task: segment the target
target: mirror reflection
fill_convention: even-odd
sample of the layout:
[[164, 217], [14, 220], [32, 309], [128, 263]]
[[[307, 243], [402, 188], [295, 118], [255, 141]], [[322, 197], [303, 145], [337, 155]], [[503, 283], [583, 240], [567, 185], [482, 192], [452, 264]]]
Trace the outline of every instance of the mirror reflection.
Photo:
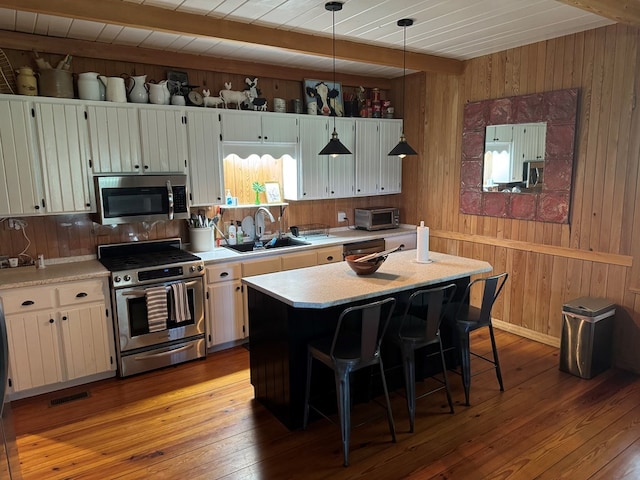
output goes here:
[[547, 122], [532, 123], [509, 124], [499, 125], [488, 125], [485, 129], [485, 137], [483, 171], [483, 191], [492, 192], [538, 193], [542, 191], [544, 179], [544, 168]]

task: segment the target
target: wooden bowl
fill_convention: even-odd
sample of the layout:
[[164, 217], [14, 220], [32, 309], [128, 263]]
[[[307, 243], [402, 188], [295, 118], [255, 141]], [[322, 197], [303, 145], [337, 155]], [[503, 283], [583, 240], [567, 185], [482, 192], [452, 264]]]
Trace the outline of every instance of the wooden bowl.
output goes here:
[[380, 266], [385, 262], [386, 256], [382, 257], [378, 257], [370, 261], [356, 262], [355, 260], [368, 254], [355, 254], [353, 255], [346, 255], [345, 260], [351, 269], [358, 275], [368, 275], [372, 274], [377, 271]]

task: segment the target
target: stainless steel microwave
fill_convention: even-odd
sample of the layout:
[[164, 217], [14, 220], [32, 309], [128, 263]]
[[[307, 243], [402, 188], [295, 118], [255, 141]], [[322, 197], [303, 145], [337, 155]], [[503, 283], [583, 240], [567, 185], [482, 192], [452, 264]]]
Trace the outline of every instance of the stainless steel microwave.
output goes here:
[[98, 176], [94, 177], [97, 197], [98, 223], [110, 225], [138, 222], [148, 222], [189, 218], [187, 183], [186, 175], [148, 175]]
[[399, 225], [399, 209], [394, 207], [370, 207], [366, 208], [355, 208], [355, 227], [359, 229], [370, 230], [368, 231], [397, 228]]

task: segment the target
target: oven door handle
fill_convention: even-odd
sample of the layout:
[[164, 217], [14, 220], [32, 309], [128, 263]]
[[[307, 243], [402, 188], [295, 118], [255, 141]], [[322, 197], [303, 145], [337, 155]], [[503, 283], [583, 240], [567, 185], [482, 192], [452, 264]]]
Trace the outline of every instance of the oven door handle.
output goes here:
[[[146, 292], [144, 289], [132, 289], [130, 290], [126, 290], [121, 293], [122, 296], [135, 297], [141, 297], [145, 296]], [[187, 289], [192, 288], [198, 280], [193, 280], [189, 281], [184, 282]], [[168, 292], [170, 288], [169, 284], [165, 287]]]
[[174, 197], [171, 183], [168, 179], [166, 183], [167, 188], [168, 200], [168, 219], [173, 221], [174, 217]]
[[137, 361], [142, 361], [147, 360], [151, 358], [156, 358], [168, 356], [185, 351], [189, 349], [195, 348], [195, 346], [192, 342], [191, 344], [183, 346], [179, 348], [158, 353], [153, 354], [141, 355], [133, 357]]

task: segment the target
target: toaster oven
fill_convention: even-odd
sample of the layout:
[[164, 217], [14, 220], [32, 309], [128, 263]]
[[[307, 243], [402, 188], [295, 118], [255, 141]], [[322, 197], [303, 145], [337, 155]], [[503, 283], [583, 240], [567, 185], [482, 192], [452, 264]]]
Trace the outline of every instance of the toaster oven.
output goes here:
[[371, 231], [377, 230], [399, 228], [399, 209], [394, 207], [370, 207], [366, 208], [355, 208], [355, 219], [354, 223], [356, 228]]

